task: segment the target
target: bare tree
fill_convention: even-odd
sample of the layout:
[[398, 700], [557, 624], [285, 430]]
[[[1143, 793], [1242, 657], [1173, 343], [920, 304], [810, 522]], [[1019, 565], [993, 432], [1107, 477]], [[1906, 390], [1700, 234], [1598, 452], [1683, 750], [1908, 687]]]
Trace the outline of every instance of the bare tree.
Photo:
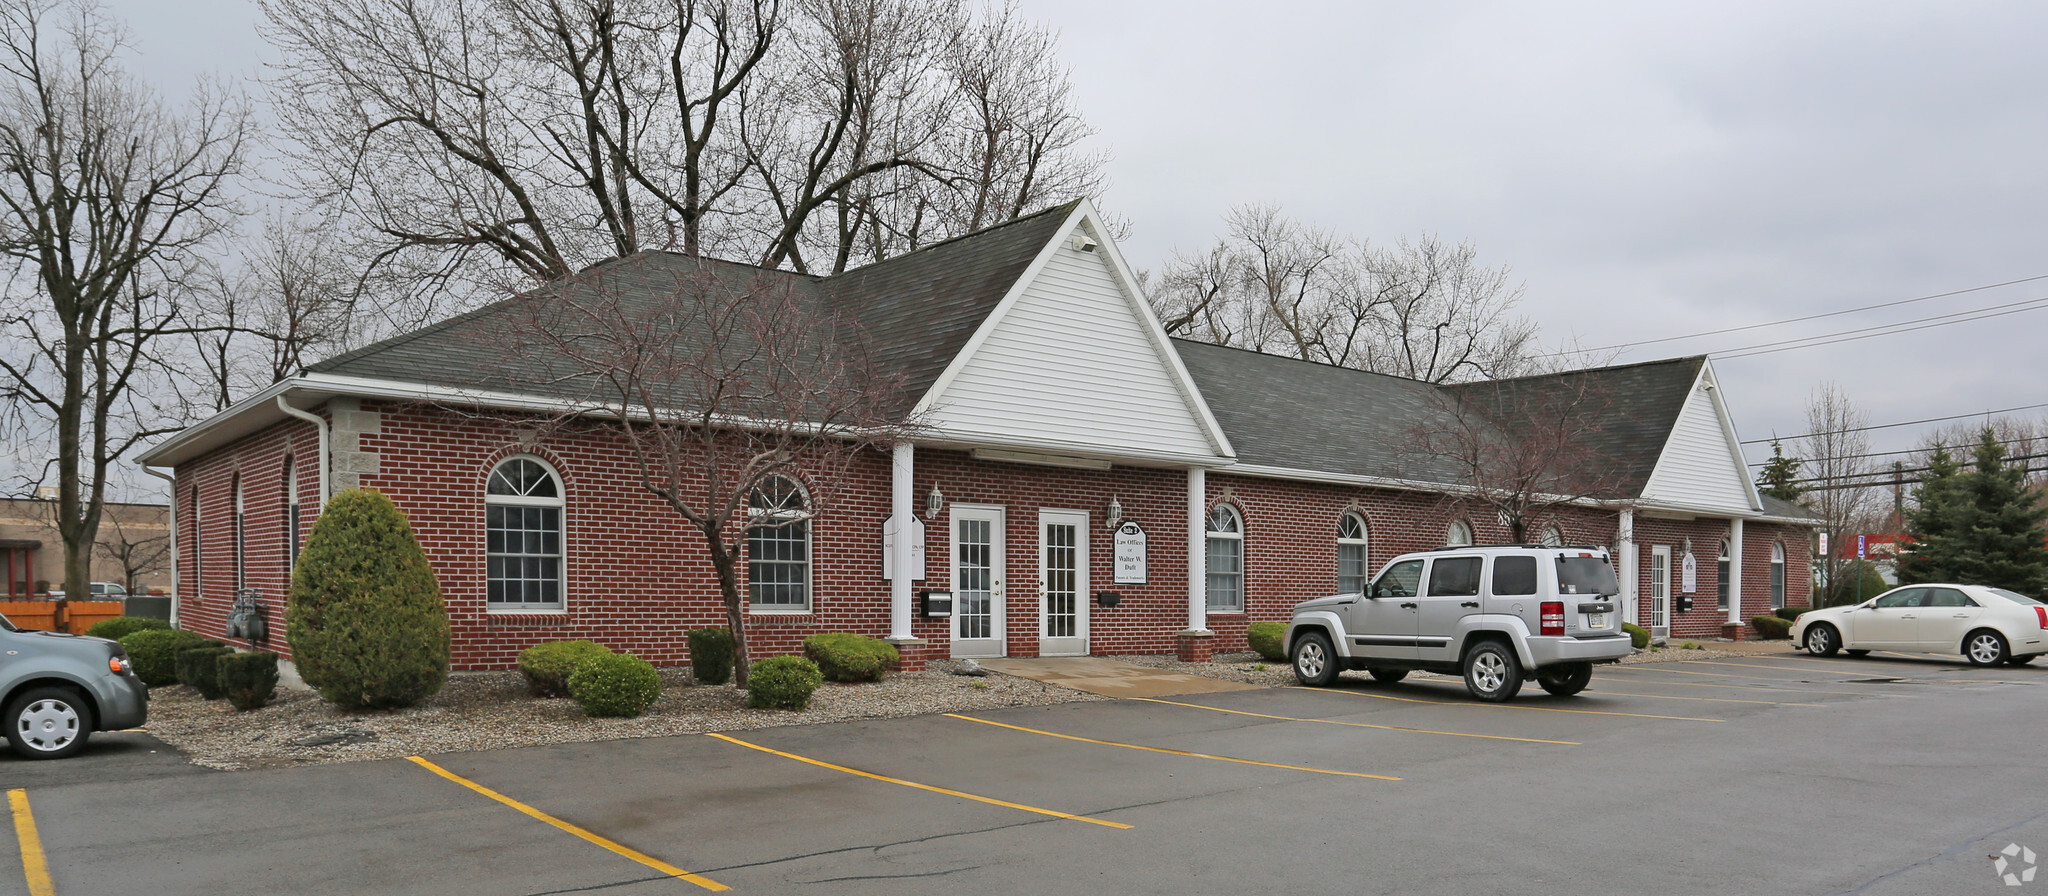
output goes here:
[[1395, 249], [1367, 253], [1365, 266], [1383, 311], [1378, 317], [1381, 327], [1362, 366], [1368, 369], [1438, 383], [1478, 378], [1502, 378], [1532, 372], [1536, 326], [1531, 319], [1511, 315], [1523, 293], [1522, 285], [1511, 282], [1509, 268], [1486, 268], [1477, 262], [1477, 250], [1469, 242], [1451, 246], [1425, 233], [1418, 241], [1401, 240]]
[[1830, 590], [1849, 561], [1842, 557], [1845, 538], [1857, 532], [1866, 521], [1871, 502], [1871, 489], [1856, 484], [1866, 482], [1872, 471], [1866, 416], [1837, 384], [1830, 382], [1819, 384], [1810, 395], [1806, 409], [1807, 433], [1798, 441], [1806, 475], [1831, 487], [1811, 489], [1804, 497], [1808, 505], [1821, 519], [1821, 530], [1828, 543], [1819, 560], [1823, 592]]
[[231, 208], [224, 192], [242, 164], [248, 133], [246, 109], [234, 98], [204, 88], [188, 108], [173, 109], [124, 72], [118, 62], [126, 46], [123, 30], [87, 3], [42, 0], [0, 10], [0, 202], [0, 254], [8, 263], [8, 287], [0, 300], [0, 328], [12, 348], [0, 358], [0, 387], [10, 431], [51, 438], [58, 489], [57, 528], [65, 549], [65, 582], [69, 593], [84, 593], [104, 510], [110, 467], [135, 444], [182, 426], [183, 416], [154, 396], [176, 394], [163, 386], [168, 346], [201, 327], [180, 305], [193, 298], [188, 285], [209, 243], [223, 233]]
[[1614, 465], [1601, 456], [1590, 437], [1604, 428], [1612, 397], [1587, 375], [1569, 374], [1443, 387], [1432, 395], [1432, 419], [1410, 429], [1408, 455], [1450, 476], [1459, 487], [1445, 494], [1444, 502], [1473, 511], [1484, 511], [1503, 522], [1513, 543], [1530, 543], [1529, 528], [1572, 506], [1620, 498], [1623, 482]]
[[[612, 275], [607, 267], [530, 299], [516, 337], [521, 356], [557, 374], [553, 384], [577, 395], [581, 410], [555, 420], [558, 428], [600, 427], [630, 447], [638, 481], [698, 531], [709, 551], [737, 651], [735, 684], [744, 688], [747, 675], [747, 595], [740, 577], [749, 532], [807, 521], [832, 502], [849, 466], [862, 454], [908, 435], [898, 380], [882, 373], [861, 353], [866, 342], [855, 323], [828, 310], [817, 296], [796, 291], [790, 278], [719, 262], [706, 262], [694, 273], [675, 277], [665, 288], [623, 287], [621, 281], [639, 277], [660, 281], [661, 273]], [[803, 504], [789, 504], [770, 484], [779, 477], [800, 482], [808, 493]]]
[[122, 518], [121, 513], [110, 513], [106, 521], [105, 533], [100, 542], [100, 551], [121, 568], [121, 582], [132, 594], [144, 593], [140, 583], [144, 577], [164, 570], [168, 567], [170, 558], [170, 538], [168, 526], [159, 534], [146, 534], [148, 530]]
[[192, 335], [200, 377], [214, 411], [224, 409], [240, 396], [297, 373], [310, 361], [364, 344], [389, 330], [385, 320], [354, 291], [354, 276], [343, 268], [344, 258], [333, 252], [318, 226], [278, 214], [266, 223], [262, 237], [247, 242], [247, 250], [207, 271], [196, 288], [210, 298], [195, 314], [205, 325]]

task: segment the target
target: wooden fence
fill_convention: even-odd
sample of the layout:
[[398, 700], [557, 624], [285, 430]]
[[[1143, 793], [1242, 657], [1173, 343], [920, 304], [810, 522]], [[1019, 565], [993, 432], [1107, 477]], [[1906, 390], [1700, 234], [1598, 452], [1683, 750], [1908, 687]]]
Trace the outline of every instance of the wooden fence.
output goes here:
[[58, 631], [82, 634], [97, 622], [123, 615], [123, 603], [119, 601], [0, 601], [0, 613], [20, 628], [29, 630]]

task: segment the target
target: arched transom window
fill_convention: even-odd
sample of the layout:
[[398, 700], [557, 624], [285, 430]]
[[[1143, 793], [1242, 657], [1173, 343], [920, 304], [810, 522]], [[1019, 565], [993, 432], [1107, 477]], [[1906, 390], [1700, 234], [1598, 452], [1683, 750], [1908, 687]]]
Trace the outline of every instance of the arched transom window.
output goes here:
[[810, 610], [811, 509], [807, 497], [799, 485], [787, 478], [776, 476], [765, 480], [752, 491], [749, 502], [750, 523], [753, 527], [748, 531], [748, 587], [751, 606], [757, 611], [806, 612]]
[[1221, 612], [1242, 612], [1244, 607], [1244, 551], [1242, 522], [1236, 510], [1228, 504], [1218, 504], [1210, 513], [1207, 526], [1206, 556], [1207, 586], [1207, 610]]
[[487, 608], [501, 610], [564, 608], [564, 494], [558, 475], [535, 457], [514, 457], [500, 464], [489, 476], [486, 489]]
[[1470, 524], [1463, 520], [1454, 520], [1448, 525], [1445, 545], [1455, 547], [1474, 545], [1474, 538]]
[[1368, 528], [1363, 516], [1356, 513], [1345, 513], [1340, 520], [1337, 542], [1338, 588], [1339, 593], [1362, 593], [1366, 587], [1368, 572]]

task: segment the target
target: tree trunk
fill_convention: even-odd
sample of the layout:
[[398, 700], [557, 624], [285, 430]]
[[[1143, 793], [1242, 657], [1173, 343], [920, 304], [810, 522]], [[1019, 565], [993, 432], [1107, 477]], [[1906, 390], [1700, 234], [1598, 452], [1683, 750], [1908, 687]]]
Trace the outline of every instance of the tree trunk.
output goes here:
[[718, 532], [708, 529], [704, 532], [711, 547], [711, 556], [724, 601], [729, 628], [733, 636], [734, 652], [733, 682], [736, 689], [746, 689], [750, 665], [745, 624], [745, 610], [736, 575], [736, 560]]

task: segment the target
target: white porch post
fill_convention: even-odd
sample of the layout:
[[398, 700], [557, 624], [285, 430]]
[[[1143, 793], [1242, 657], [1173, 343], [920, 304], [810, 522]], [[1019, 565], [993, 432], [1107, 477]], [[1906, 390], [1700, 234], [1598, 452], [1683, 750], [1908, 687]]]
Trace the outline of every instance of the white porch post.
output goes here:
[[1638, 592], [1639, 588], [1638, 561], [1633, 529], [1634, 517], [1632, 509], [1622, 509], [1620, 513], [1617, 540], [1617, 548], [1621, 555], [1619, 573], [1626, 621], [1640, 625], [1641, 621], [1638, 617]]
[[1744, 520], [1740, 518], [1733, 518], [1730, 527], [1730, 581], [1728, 587], [1730, 597], [1727, 621], [1731, 624], [1739, 625], [1744, 623], [1741, 584], [1743, 580], [1743, 560]]
[[1206, 527], [1207, 517], [1205, 469], [1193, 468], [1188, 471], [1188, 627], [1189, 633], [1206, 633]]
[[892, 566], [896, 573], [890, 583], [891, 604], [890, 641], [913, 641], [911, 622], [911, 571], [913, 567], [913, 494], [914, 448], [909, 442], [894, 444], [892, 455], [892, 516], [898, 528], [893, 544]]

